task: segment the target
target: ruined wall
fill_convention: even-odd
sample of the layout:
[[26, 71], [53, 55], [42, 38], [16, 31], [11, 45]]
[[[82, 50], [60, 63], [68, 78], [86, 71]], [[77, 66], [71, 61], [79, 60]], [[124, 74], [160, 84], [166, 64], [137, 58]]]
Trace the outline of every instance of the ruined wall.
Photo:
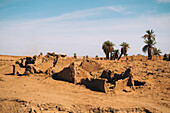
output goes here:
[[47, 72], [45, 71], [51, 67], [53, 67], [53, 65], [54, 59], [50, 58], [48, 59], [47, 59], [44, 61], [42, 61], [44, 62], [37, 65], [35, 66], [39, 68], [43, 71], [43, 73]]
[[62, 71], [53, 75], [53, 78], [58, 79], [59, 79], [71, 82], [77, 84], [77, 83], [81, 83], [81, 81], [82, 79], [91, 78], [90, 74], [86, 72], [86, 71], [82, 69], [74, 63], [72, 63], [69, 67], [65, 67]]
[[19, 64], [15, 64], [14, 66], [13, 64], [13, 75], [16, 75], [23, 74], [25, 70], [25, 68], [21, 68]]
[[72, 65], [70, 66], [65, 68], [60, 72], [53, 75], [54, 80], [55, 79], [58, 79], [70, 82], [74, 83], [75, 77], [75, 73], [74, 66]]
[[[22, 58], [15, 62], [15, 65], [13, 67], [13, 74], [17, 74], [17, 72], [20, 74], [25, 74], [23, 75], [27, 74], [32, 73], [30, 74], [37, 73], [52, 73], [53, 69], [51, 68], [55, 67], [54, 63], [59, 59], [65, 58], [64, 59], [64, 60], [68, 58], [66, 56], [66, 55], [57, 54], [53, 53], [47, 53], [47, 55], [43, 56], [42, 55], [30, 57], [31, 56], [24, 58]], [[21, 71], [19, 70], [25, 70], [25, 72]], [[66, 60], [66, 61], [67, 62], [69, 60]], [[65, 65], [64, 63], [62, 66]], [[58, 64], [59, 65], [62, 63]], [[68, 63], [70, 63], [69, 61]]]
[[130, 86], [134, 87], [133, 86], [134, 84], [131, 78], [129, 77], [127, 78], [116, 81], [116, 84], [114, 90], [116, 91], [121, 90], [122, 91], [125, 87]]
[[95, 91], [99, 91], [107, 93], [107, 88], [106, 81], [108, 80], [104, 79], [92, 79], [90, 80], [86, 80], [82, 81], [82, 85], [83, 84], [88, 88]]
[[96, 62], [92, 60], [83, 60], [83, 61], [80, 65], [81, 68], [89, 72], [92, 72], [100, 70], [101, 67], [100, 64], [99, 64]]

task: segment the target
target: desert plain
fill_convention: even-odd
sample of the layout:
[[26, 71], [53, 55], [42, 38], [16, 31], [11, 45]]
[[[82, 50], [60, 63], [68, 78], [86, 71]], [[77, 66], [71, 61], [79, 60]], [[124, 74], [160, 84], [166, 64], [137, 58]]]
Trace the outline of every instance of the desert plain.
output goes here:
[[134, 56], [122, 57], [119, 61], [115, 60], [107, 60], [103, 58], [89, 58], [85, 59], [70, 57], [50, 53], [46, 55], [32, 56], [18, 56], [0, 55], [0, 112], [3, 113], [70, 113], [143, 113], [170, 113], [170, 62], [165, 60], [162, 58], [156, 58], [151, 60], [147, 60], [147, 57], [138, 55], [139, 56]]

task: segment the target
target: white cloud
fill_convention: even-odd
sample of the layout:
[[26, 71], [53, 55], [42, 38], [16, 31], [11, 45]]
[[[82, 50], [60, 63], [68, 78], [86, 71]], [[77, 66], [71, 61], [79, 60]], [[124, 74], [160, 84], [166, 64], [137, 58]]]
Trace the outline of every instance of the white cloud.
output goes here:
[[156, 0], [159, 2], [170, 2], [170, 0]]
[[26, 24], [32, 24], [48, 22], [59, 21], [67, 20], [76, 19], [91, 17], [99, 15], [101, 15], [105, 14], [108, 10], [118, 13], [125, 13], [125, 9], [123, 7], [119, 6], [107, 6], [103, 7], [93, 8], [91, 9], [81, 10], [73, 12], [63, 14], [59, 16], [51, 17], [43, 19], [36, 20], [32, 21], [32, 19], [30, 23], [28, 20]]
[[112, 10], [116, 12], [121, 12], [125, 10], [123, 7], [117, 6], [107, 6], [109, 7], [105, 7]]

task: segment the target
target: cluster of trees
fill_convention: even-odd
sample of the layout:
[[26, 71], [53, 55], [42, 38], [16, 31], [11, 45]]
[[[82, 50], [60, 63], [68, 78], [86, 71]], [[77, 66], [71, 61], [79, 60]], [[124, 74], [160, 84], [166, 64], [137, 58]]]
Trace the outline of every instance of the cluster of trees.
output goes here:
[[[120, 59], [122, 55], [127, 56], [127, 52], [129, 48], [130, 48], [128, 43], [124, 42], [121, 45], [120, 43], [121, 48], [121, 52], [119, 56], [119, 51], [118, 49], [114, 49], [115, 44], [110, 41], [109, 42], [108, 40], [104, 42], [102, 46], [102, 48], [106, 56], [106, 60], [107, 58], [108, 60], [110, 55], [110, 59], [113, 60], [118, 59], [118, 60]], [[144, 53], [148, 52], [148, 59], [151, 59], [152, 57], [152, 55], [160, 55], [161, 52], [162, 54], [161, 50], [156, 48], [155, 45], [156, 44], [154, 31], [152, 30], [147, 30], [145, 35], [142, 38], [144, 39], [144, 43], [146, 44], [142, 49], [142, 50]]]
[[105, 41], [102, 46], [102, 48], [104, 52], [106, 55], [106, 59], [109, 59], [109, 55], [111, 60], [119, 59], [118, 60], [120, 59], [122, 55], [127, 56], [127, 52], [128, 48], [130, 48], [128, 43], [124, 42], [121, 44], [120, 43], [121, 49], [121, 53], [119, 57], [119, 50], [118, 49], [114, 49], [115, 44], [113, 44], [113, 43], [109, 41]]

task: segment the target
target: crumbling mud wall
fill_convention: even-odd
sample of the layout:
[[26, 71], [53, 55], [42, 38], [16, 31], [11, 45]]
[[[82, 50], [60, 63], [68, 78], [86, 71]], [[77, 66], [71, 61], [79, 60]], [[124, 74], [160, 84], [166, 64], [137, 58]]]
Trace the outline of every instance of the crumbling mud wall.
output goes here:
[[101, 69], [101, 65], [96, 62], [92, 60], [83, 60], [83, 61], [80, 65], [81, 68], [89, 72], [92, 72], [97, 71]]
[[[86, 86], [88, 88], [92, 90], [99, 91], [107, 93], [109, 90], [110, 92], [110, 88], [112, 88], [114, 92], [117, 91], [121, 91], [126, 90], [128, 93], [128, 91], [132, 91], [134, 88], [135, 83], [134, 82], [132, 73], [130, 68], [126, 69], [125, 71], [120, 74], [114, 72], [114, 71], [107, 69], [102, 71], [101, 75], [96, 78], [92, 75], [95, 73], [88, 70], [87, 72], [87, 68], [84, 68], [92, 63], [89, 61], [83, 61], [80, 63], [73, 62], [70, 66], [66, 67], [61, 71], [57, 73], [53, 74], [53, 78], [58, 80], [62, 80], [70, 82], [76, 84], [82, 84]], [[95, 72], [96, 74], [96, 67], [94, 67]], [[98, 63], [94, 63], [95, 61], [92, 62], [95, 64], [97, 64]], [[91, 70], [93, 70], [92, 67], [91, 65]], [[97, 68], [100, 69], [102, 68]], [[99, 72], [98, 74], [100, 74]]]
[[61, 71], [53, 75], [53, 77], [54, 79], [67, 81], [76, 84], [82, 84], [86, 86], [88, 88], [92, 90], [99, 91], [107, 93], [110, 87], [111, 87], [115, 90], [126, 90], [124, 89], [128, 87], [132, 90], [134, 86], [134, 82], [133, 77], [131, 73], [131, 69], [127, 69], [126, 71], [120, 74], [115, 73], [114, 71], [108, 70], [104, 70], [98, 78], [94, 78], [92, 74], [93, 73], [85, 70], [82, 65], [83, 63], [87, 66], [91, 64], [91, 62], [82, 61], [81, 63], [77, 64], [76, 63], [76, 62], [73, 63], [69, 66], [65, 68]]
[[52, 76], [54, 78], [52, 79], [57, 79], [66, 81], [70, 82], [75, 83], [75, 72], [74, 67], [72, 64], [71, 66], [64, 68], [61, 72], [57, 73]]
[[128, 92], [132, 91], [134, 84], [134, 83], [131, 77], [128, 77], [128, 78], [117, 80], [119, 81], [116, 81], [114, 90], [115, 92], [118, 91], [124, 91]]
[[39, 65], [34, 65], [37, 67], [41, 69], [44, 74], [48, 68], [53, 67], [53, 63], [55, 58], [45, 58], [45, 60], [41, 63], [37, 64]]
[[[149, 65], [151, 64], [147, 62], [154, 62], [152, 61], [145, 61], [141, 62], [141, 58], [144, 56], [139, 55], [134, 57], [138, 58], [139, 61], [131, 62], [122, 62], [104, 61], [88, 59], [81, 60], [69, 58], [65, 56], [57, 55], [53, 53], [49, 53], [45, 56], [39, 56], [29, 57], [25, 59], [26, 61], [25, 65], [24, 66], [23, 61], [16, 62], [18, 63], [13, 66], [13, 74], [22, 74], [27, 75], [37, 73], [41, 73], [46, 74], [52, 76], [53, 79], [58, 80], [62, 80], [70, 82], [76, 84], [82, 84], [86, 86], [88, 88], [92, 90], [104, 92], [106, 93], [110, 91], [116, 92], [117, 91], [124, 91], [129, 92], [133, 90], [135, 86], [142, 85], [146, 84], [144, 83], [146, 82], [142, 82], [136, 78], [134, 80], [133, 76], [136, 72], [134, 68], [140, 66], [138, 65], [147, 66], [149, 70], [148, 64]], [[148, 70], [147, 71], [148, 75], [153, 73]], [[132, 60], [133, 55], [127, 60]], [[21, 70], [25, 69], [25, 72], [22, 72]], [[132, 73], [132, 68], [134, 71], [134, 73]], [[144, 71], [143, 69], [141, 72]], [[165, 68], [164, 71], [166, 71]]]
[[81, 83], [81, 81], [82, 79], [91, 78], [90, 74], [86, 72], [86, 71], [82, 69], [77, 65], [74, 63], [73, 63], [68, 67], [64, 68], [61, 72], [54, 74], [53, 77], [55, 79], [59, 79], [70, 82], [77, 84], [77, 83]]
[[87, 80], [82, 80], [81, 83], [83, 84], [88, 88], [95, 91], [98, 91], [107, 93], [107, 84], [106, 83], [107, 79], [90, 79], [92, 80], [85, 79]]
[[[59, 63], [57, 64], [57, 61], [61, 59], [62, 58], [67, 59], [67, 57], [68, 56], [59, 54], [51, 53], [46, 53], [48, 54], [44, 56], [42, 55], [30, 57], [22, 58], [17, 61], [16, 62], [13, 66], [13, 74], [16, 75], [20, 74], [24, 75], [37, 73], [52, 74], [54, 69], [56, 68], [54, 67], [59, 68], [55, 65], [60, 65]], [[63, 68], [65, 64], [62, 64], [62, 68]], [[71, 62], [70, 60], [69, 64]], [[23, 71], [24, 70], [26, 71]]]
[[[92, 90], [104, 92], [107, 92], [106, 83], [107, 80], [106, 79], [96, 78], [98, 79], [93, 79], [93, 75], [92, 77], [89, 72], [88, 73], [89, 69], [88, 71], [83, 69], [86, 65], [87, 66], [91, 64], [91, 62], [82, 61], [80, 64], [75, 62], [70, 65], [70, 66], [65, 68], [60, 72], [53, 75], [53, 77], [54, 79], [67, 81], [75, 84], [81, 84], [85, 85], [88, 88]], [[94, 68], [95, 72], [96, 67], [94, 67], [95, 69]], [[83, 67], [82, 65], [83, 63]], [[86, 67], [85, 69], [87, 69]], [[92, 68], [91, 70], [93, 70]]]
[[64, 57], [66, 58], [61, 57], [59, 58], [58, 58], [55, 64], [56, 65], [52, 67], [55, 67], [53, 69], [54, 73], [57, 73], [61, 71], [65, 68], [70, 66], [70, 64], [71, 64], [76, 60], [74, 58]]
[[18, 75], [23, 74], [25, 70], [24, 68], [21, 68], [19, 64], [15, 64], [14, 66], [13, 64], [13, 73], [11, 74], [16, 75], [17, 74]]

